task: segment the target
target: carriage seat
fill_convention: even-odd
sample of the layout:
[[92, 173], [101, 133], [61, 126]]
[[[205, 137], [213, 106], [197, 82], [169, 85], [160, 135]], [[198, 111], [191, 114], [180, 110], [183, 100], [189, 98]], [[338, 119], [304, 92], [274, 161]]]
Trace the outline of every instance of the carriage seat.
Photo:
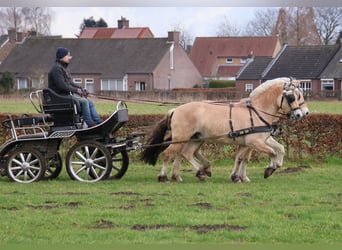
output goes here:
[[47, 89], [43, 89], [43, 95], [42, 106], [44, 113], [49, 114], [51, 119], [54, 123], [54, 126], [74, 126], [80, 124], [81, 108], [79, 102], [73, 99], [71, 95], [66, 95], [66, 96], [58, 94], [50, 88], [45, 88]]

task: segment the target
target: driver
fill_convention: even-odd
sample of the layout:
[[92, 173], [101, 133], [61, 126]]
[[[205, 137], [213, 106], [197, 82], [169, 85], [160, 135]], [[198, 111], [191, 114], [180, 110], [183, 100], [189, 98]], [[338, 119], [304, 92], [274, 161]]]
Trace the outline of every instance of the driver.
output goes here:
[[79, 102], [81, 107], [83, 118], [88, 127], [92, 127], [103, 122], [96, 110], [93, 101], [89, 98], [85, 98], [87, 97], [87, 93], [85, 89], [73, 82], [70, 72], [67, 68], [72, 58], [68, 49], [67, 48], [59, 47], [56, 52], [56, 60], [50, 71], [48, 75], [48, 87], [55, 91], [57, 94], [64, 95], [72, 95], [72, 98]]

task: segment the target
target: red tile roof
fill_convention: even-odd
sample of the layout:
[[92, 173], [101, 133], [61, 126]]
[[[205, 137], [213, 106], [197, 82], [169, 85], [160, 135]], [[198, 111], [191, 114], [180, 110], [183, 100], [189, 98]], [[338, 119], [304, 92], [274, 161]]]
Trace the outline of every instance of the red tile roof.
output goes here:
[[216, 72], [212, 72], [216, 67], [215, 63], [219, 57], [245, 58], [252, 53], [255, 56], [275, 56], [279, 50], [281, 46], [277, 37], [270, 37], [272, 36], [264, 37], [244, 37], [240, 37], [197, 37], [191, 50], [189, 55], [191, 59], [198, 69], [203, 76], [211, 76]]
[[218, 68], [217, 72], [217, 76], [222, 77], [235, 77], [242, 66], [243, 65], [220, 65]]
[[143, 27], [125, 28], [121, 29], [117, 28], [113, 28], [93, 27], [88, 27], [83, 29], [81, 33], [79, 38], [153, 38], [154, 36], [150, 29], [147, 27]]

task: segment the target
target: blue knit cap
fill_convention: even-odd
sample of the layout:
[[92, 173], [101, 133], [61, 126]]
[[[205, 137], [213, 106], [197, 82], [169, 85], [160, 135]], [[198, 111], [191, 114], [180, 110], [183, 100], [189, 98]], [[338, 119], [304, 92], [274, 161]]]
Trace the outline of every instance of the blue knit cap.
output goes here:
[[61, 59], [66, 56], [69, 52], [67, 48], [59, 47], [56, 52], [56, 59]]

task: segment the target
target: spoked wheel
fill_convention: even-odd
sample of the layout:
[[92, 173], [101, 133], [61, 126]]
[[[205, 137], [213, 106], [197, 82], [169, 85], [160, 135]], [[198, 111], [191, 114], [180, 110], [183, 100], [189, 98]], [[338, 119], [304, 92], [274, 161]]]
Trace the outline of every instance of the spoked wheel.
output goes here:
[[70, 178], [76, 180], [84, 182], [96, 182], [100, 180], [107, 179], [109, 175], [112, 168], [112, 164], [111, 157], [110, 153], [105, 146], [95, 141], [83, 141], [75, 144], [68, 152], [66, 158], [66, 168]]
[[23, 147], [25, 148], [17, 148], [13, 150], [9, 157], [7, 168], [7, 176], [13, 181], [23, 183], [28, 183], [38, 181], [43, 177], [46, 170], [46, 166], [44, 157], [37, 149], [31, 148]]
[[129, 162], [128, 154], [127, 151], [117, 151], [112, 154], [112, 170], [109, 179], [120, 179], [126, 172], [128, 168]]
[[58, 177], [62, 169], [62, 160], [61, 156], [59, 152], [57, 152], [54, 157], [48, 160], [45, 175], [44, 173], [43, 179], [48, 180], [54, 179]]

